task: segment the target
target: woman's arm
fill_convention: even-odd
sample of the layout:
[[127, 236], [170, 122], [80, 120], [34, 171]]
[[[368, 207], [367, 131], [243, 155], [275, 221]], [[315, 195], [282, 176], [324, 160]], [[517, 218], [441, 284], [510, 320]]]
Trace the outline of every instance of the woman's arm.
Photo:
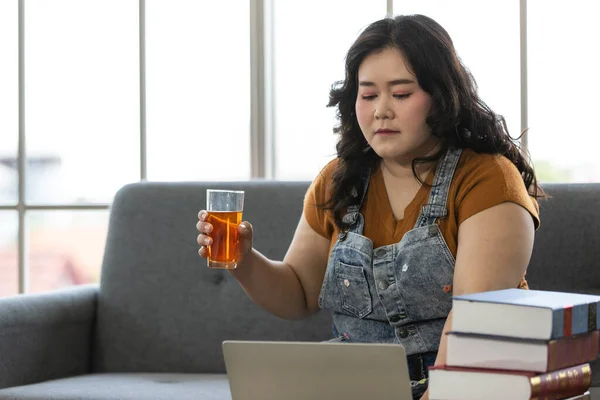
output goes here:
[[318, 310], [318, 299], [327, 264], [329, 249], [329, 241], [315, 232], [302, 215], [289, 248], [282, 262], [269, 260], [254, 249], [244, 260], [241, 266], [232, 272], [248, 295], [258, 304], [275, 315], [288, 319], [299, 319], [307, 317]]
[[[534, 239], [534, 224], [531, 216], [528, 211], [515, 203], [505, 202], [473, 215], [460, 225], [458, 233], [458, 244], [453, 283], [453, 295], [458, 295], [517, 287], [526, 271], [532, 254]], [[452, 317], [451, 311], [444, 327], [435, 364], [440, 365], [445, 364], [446, 358], [446, 332], [451, 331]], [[427, 391], [421, 399], [428, 399]]]
[[[318, 299], [327, 264], [330, 241], [315, 232], [302, 215], [287, 253], [282, 261], [270, 260], [252, 247], [253, 228], [249, 223], [243, 222], [239, 229], [241, 253], [238, 268], [230, 271], [251, 299], [271, 313], [282, 318], [291, 320], [305, 318], [318, 310]], [[200, 215], [198, 243], [202, 246], [199, 252], [202, 257], [207, 257], [206, 247], [212, 228]]]

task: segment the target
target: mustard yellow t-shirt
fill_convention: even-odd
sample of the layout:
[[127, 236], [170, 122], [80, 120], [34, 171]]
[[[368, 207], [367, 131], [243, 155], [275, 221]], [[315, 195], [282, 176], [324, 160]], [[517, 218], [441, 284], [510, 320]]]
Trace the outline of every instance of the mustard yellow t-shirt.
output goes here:
[[[468, 218], [484, 210], [504, 202], [512, 202], [520, 205], [530, 212], [536, 229], [540, 226], [538, 202], [529, 195], [519, 172], [515, 165], [504, 156], [476, 153], [466, 148], [462, 153], [450, 186], [447, 201], [448, 217], [439, 220], [439, 228], [452, 254], [456, 257], [459, 225]], [[395, 220], [388, 198], [381, 169], [377, 168], [371, 176], [367, 193], [361, 209], [365, 222], [363, 235], [372, 240], [374, 248], [399, 242], [407, 231], [413, 229], [423, 205], [427, 203], [431, 188], [427, 185], [422, 185], [413, 200], [406, 208], [402, 220]], [[335, 159], [326, 165], [311, 185], [304, 199], [304, 213], [308, 223], [316, 233], [330, 240], [330, 248], [335, 244], [339, 230], [335, 223], [332, 211], [316, 208], [315, 204], [322, 204], [330, 198], [332, 191], [332, 175], [339, 161]], [[432, 185], [434, 170], [433, 168], [425, 182]]]

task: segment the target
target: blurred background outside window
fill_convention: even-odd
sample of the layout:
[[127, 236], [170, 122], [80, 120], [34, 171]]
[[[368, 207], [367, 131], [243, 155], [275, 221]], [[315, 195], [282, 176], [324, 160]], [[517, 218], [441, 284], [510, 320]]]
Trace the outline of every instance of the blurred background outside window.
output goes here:
[[[98, 282], [108, 221], [108, 208], [116, 191], [124, 184], [141, 180], [140, 104], [139, 0], [26, 0], [24, 12], [24, 128], [25, 132], [24, 223], [28, 271], [25, 288], [30, 292], [41, 292], [81, 283]], [[146, 97], [147, 179], [156, 181], [209, 180], [245, 180], [251, 178], [250, 110], [251, 86], [250, 0], [200, 2], [193, 0], [145, 1]], [[335, 157], [335, 110], [326, 107], [330, 85], [344, 77], [344, 54], [357, 36], [369, 23], [386, 15], [386, 0], [265, 1], [270, 17], [265, 19], [271, 45], [265, 78], [272, 89], [273, 143], [272, 178], [283, 180], [311, 180], [327, 162]], [[600, 56], [594, 47], [600, 28], [594, 19], [600, 10], [600, 3], [583, 0], [529, 0], [527, 9], [528, 39], [528, 148], [541, 182], [600, 182], [600, 158], [594, 154], [600, 143], [600, 127], [590, 118], [600, 106], [600, 77], [595, 72]], [[478, 84], [481, 97], [493, 109], [505, 117], [512, 137], [518, 137], [521, 129], [520, 42], [519, 0], [481, 2], [476, 0], [394, 0], [393, 14], [421, 13], [432, 17], [447, 29], [464, 64], [471, 70]], [[19, 125], [18, 0], [0, 1], [0, 211], [0, 297], [19, 293], [19, 178], [18, 139]]]

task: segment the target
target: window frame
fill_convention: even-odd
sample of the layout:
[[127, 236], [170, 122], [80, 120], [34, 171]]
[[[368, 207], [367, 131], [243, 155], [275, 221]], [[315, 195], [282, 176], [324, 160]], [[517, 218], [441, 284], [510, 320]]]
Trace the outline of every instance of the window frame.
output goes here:
[[[250, 136], [251, 148], [250, 163], [251, 179], [275, 179], [275, 140], [273, 106], [273, 24], [272, 9], [274, 0], [249, 0], [250, 4], [250, 71], [251, 77], [250, 86], [251, 106]], [[18, 151], [17, 158], [18, 180], [18, 196], [16, 205], [0, 205], [0, 210], [18, 211], [18, 259], [19, 293], [29, 293], [28, 280], [29, 269], [27, 251], [28, 245], [26, 216], [29, 211], [84, 210], [108, 210], [111, 203], [89, 204], [42, 204], [28, 205], [25, 200], [26, 161], [25, 92], [25, 42], [24, 38], [25, 18], [25, 0], [18, 0]], [[140, 129], [139, 133], [140, 181], [147, 181], [146, 96], [146, 0], [138, 0], [139, 18], [139, 33]], [[520, 0], [520, 10], [521, 132], [527, 127], [528, 114], [527, 101], [528, 97], [527, 80], [527, 0]], [[385, 13], [388, 17], [394, 15], [393, 0], [387, 0]], [[527, 133], [521, 139], [521, 147], [527, 150]]]

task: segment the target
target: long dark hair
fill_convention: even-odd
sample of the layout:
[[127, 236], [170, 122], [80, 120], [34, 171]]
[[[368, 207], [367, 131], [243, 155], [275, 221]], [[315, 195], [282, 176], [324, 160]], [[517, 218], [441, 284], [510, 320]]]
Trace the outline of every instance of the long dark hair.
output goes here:
[[536, 177], [528, 156], [524, 154], [509, 133], [504, 118], [494, 113], [479, 97], [474, 78], [457, 56], [453, 43], [446, 30], [431, 18], [421, 15], [407, 15], [379, 20], [369, 25], [360, 35], [348, 51], [345, 64], [345, 80], [334, 83], [330, 92], [329, 107], [336, 106], [339, 123], [333, 131], [341, 136], [336, 146], [339, 163], [333, 175], [333, 188], [331, 198], [319, 206], [333, 211], [337, 227], [344, 228], [341, 212], [354, 200], [353, 191], [361, 176], [367, 170], [373, 170], [381, 159], [369, 146], [360, 129], [355, 112], [355, 104], [358, 92], [358, 70], [363, 60], [369, 55], [387, 48], [396, 48], [402, 53], [422, 89], [430, 95], [433, 103], [432, 112], [427, 121], [433, 135], [440, 139], [441, 147], [439, 152], [427, 157], [415, 158], [412, 163], [413, 174], [422, 184], [415, 167], [420, 163], [434, 162], [440, 159], [449, 147], [467, 148], [479, 153], [500, 154], [506, 157], [518, 168], [529, 194], [537, 198], [544, 197], [544, 192], [538, 186]]

